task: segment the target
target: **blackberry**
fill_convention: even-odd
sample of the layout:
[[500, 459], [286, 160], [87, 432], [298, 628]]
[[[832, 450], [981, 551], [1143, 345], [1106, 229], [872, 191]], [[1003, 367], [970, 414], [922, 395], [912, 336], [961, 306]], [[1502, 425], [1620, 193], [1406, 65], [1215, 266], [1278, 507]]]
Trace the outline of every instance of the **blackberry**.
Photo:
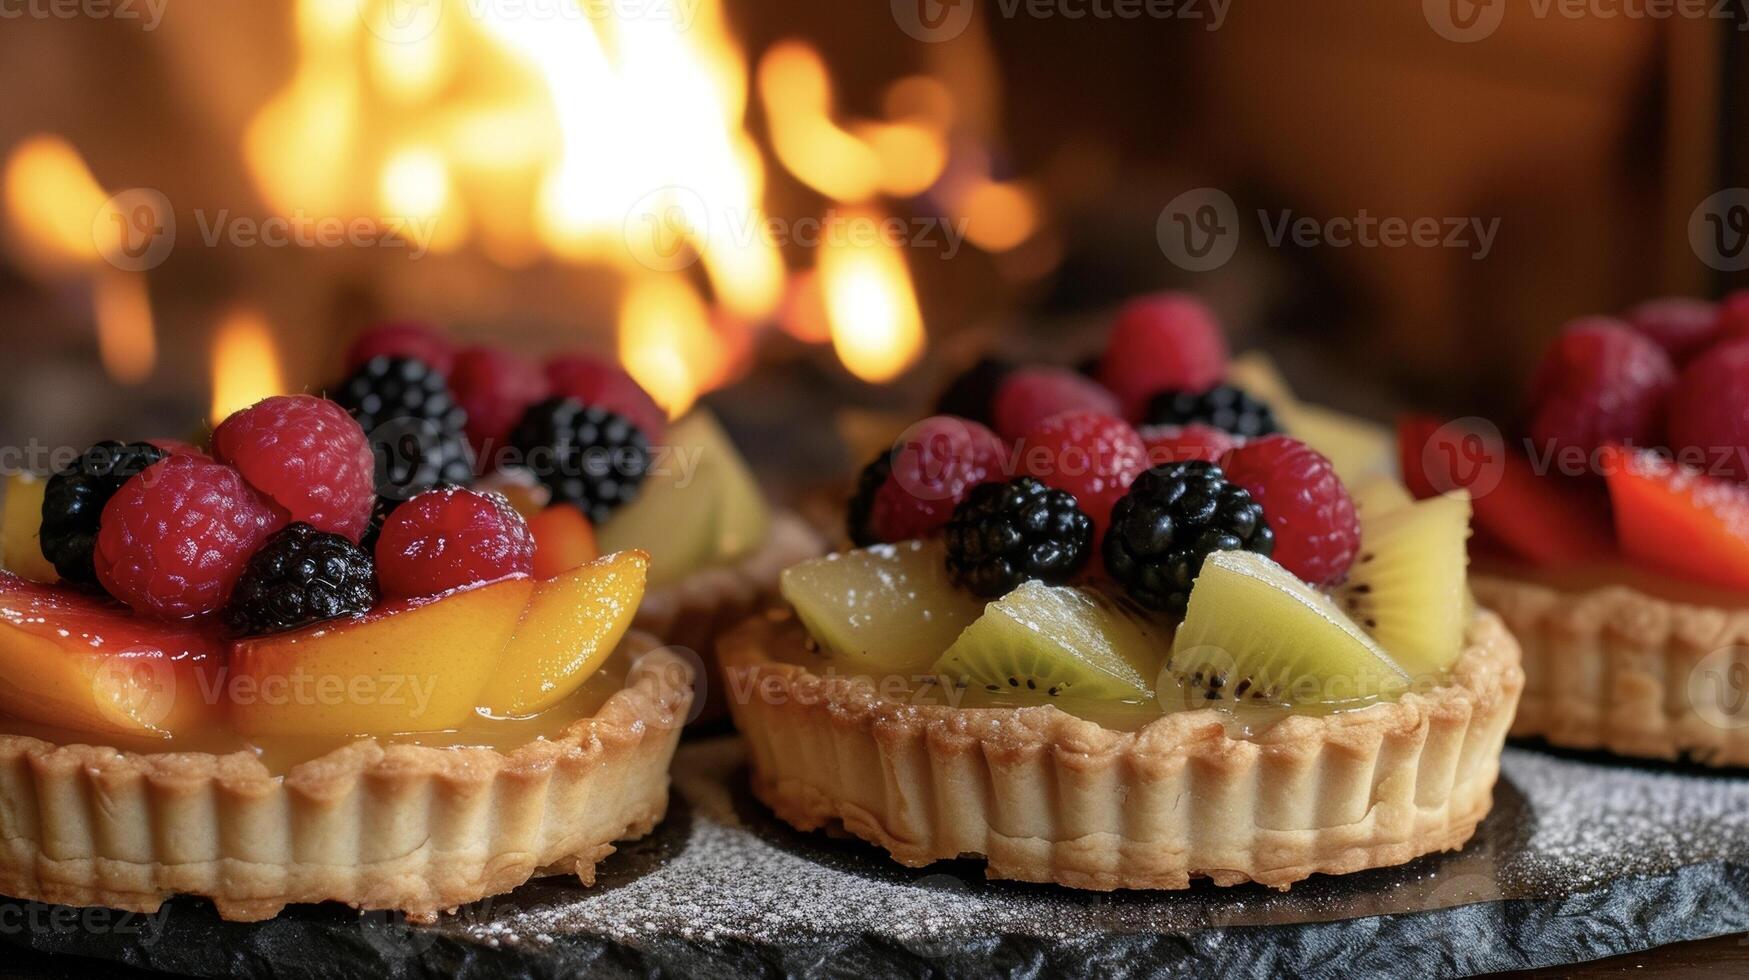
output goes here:
[[1147, 409], [1145, 424], [1180, 426], [1193, 423], [1201, 423], [1242, 437], [1251, 438], [1278, 433], [1282, 431], [1269, 405], [1240, 388], [1223, 384], [1203, 392], [1165, 390], [1152, 397]]
[[1086, 564], [1093, 549], [1093, 522], [1070, 494], [1050, 488], [1032, 477], [1020, 477], [1005, 483], [981, 484], [956, 508], [944, 532], [949, 573], [957, 584], [982, 598], [998, 599], [1028, 580], [1036, 579], [1055, 585], [1066, 581]]
[[474, 459], [464, 429], [468, 416], [456, 401], [443, 376], [418, 359], [380, 355], [368, 361], [347, 378], [331, 396], [357, 420], [366, 433], [376, 458], [376, 488], [379, 495], [402, 501], [441, 484], [472, 485]]
[[1263, 509], [1245, 489], [1229, 483], [1220, 467], [1203, 460], [1168, 463], [1144, 472], [1115, 507], [1102, 544], [1106, 569], [1137, 601], [1151, 608], [1183, 614], [1191, 589], [1207, 555], [1221, 550], [1246, 550], [1269, 557], [1274, 548], [1275, 538], [1265, 519]]
[[53, 475], [45, 485], [40, 536], [43, 555], [52, 563], [63, 581], [93, 586], [99, 585], [93, 563], [93, 554], [103, 508], [126, 481], [167, 456], [164, 451], [150, 444], [102, 441], [85, 450], [72, 464]]
[[379, 594], [374, 563], [369, 553], [342, 536], [321, 531], [298, 521], [270, 536], [249, 560], [236, 585], [224, 613], [228, 626], [239, 635], [257, 635], [288, 630], [325, 620], [369, 611], [378, 602]]
[[870, 526], [875, 495], [891, 476], [892, 456], [891, 451], [884, 451], [866, 465], [858, 477], [856, 489], [847, 507], [847, 529], [852, 542], [858, 548], [868, 547], [882, 542]]
[[933, 414], [952, 415], [989, 425], [992, 421], [992, 408], [997, 390], [1014, 368], [1013, 363], [1000, 358], [985, 356], [955, 377], [940, 394]]
[[623, 415], [570, 398], [551, 397], [529, 408], [510, 436], [510, 445], [519, 453], [521, 464], [551, 490], [555, 502], [567, 502], [579, 508], [597, 526], [607, 520], [613, 511], [635, 500], [649, 469], [650, 455], [647, 436]]

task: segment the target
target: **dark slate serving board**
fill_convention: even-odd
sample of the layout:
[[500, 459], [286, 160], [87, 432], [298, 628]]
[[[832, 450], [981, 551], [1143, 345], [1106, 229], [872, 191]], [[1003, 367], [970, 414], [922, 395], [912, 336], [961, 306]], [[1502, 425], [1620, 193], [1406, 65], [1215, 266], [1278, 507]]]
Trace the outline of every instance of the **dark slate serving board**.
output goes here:
[[295, 908], [270, 923], [221, 923], [206, 902], [181, 899], [153, 918], [0, 902], [0, 963], [7, 944], [207, 977], [427, 977], [992, 975], [1117, 976], [1153, 974], [1446, 976], [1579, 962], [1679, 941], [1749, 931], [1749, 776], [1621, 762], [1530, 748], [1509, 748], [1494, 811], [1466, 850], [1394, 868], [1304, 882], [1284, 894], [1253, 886], [1107, 895], [984, 880], [976, 861], [949, 862], [918, 870], [902, 868], [860, 842], [794, 831], [773, 819], [746, 791], [742, 747], [730, 736], [688, 742], [677, 759], [675, 802], [669, 817], [650, 838], [624, 847], [604, 865], [596, 889], [558, 878], [537, 881], [424, 929], [331, 905]]

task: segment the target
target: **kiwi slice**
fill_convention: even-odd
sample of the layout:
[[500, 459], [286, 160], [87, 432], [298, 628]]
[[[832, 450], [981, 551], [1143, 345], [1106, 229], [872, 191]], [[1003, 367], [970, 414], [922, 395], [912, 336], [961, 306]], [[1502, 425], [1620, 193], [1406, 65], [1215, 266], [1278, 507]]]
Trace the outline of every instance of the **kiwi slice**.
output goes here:
[[1411, 505], [1414, 501], [1407, 489], [1396, 478], [1380, 476], [1372, 478], [1359, 485], [1351, 494], [1357, 513], [1364, 520], [1379, 517], [1389, 512]]
[[780, 578], [780, 593], [794, 607], [800, 620], [823, 649], [864, 669], [875, 668], [898, 673], [922, 673], [984, 612], [985, 602], [953, 586], [946, 571], [944, 549], [938, 541], [910, 541], [845, 552], [800, 563], [784, 571]]
[[1152, 681], [1168, 647], [1169, 625], [1123, 597], [1102, 590], [1054, 586], [1030, 580], [987, 607], [983, 616], [969, 626], [932, 669], [950, 682], [988, 694], [1006, 694], [1024, 702], [1045, 703], [1060, 697], [1078, 702], [1150, 700], [1154, 695]]
[[1327, 597], [1267, 558], [1248, 552], [1234, 551], [1209, 555], [1191, 594], [1185, 621], [1177, 633], [1168, 669], [1186, 708], [1220, 703], [1288, 706], [1297, 711], [1320, 713], [1394, 697], [1406, 690], [1410, 679], [1403, 668]]
[[1468, 492], [1460, 491], [1377, 513], [1361, 510], [1361, 550], [1345, 584], [1336, 591], [1337, 603], [1405, 668], [1415, 675], [1435, 674], [1448, 668], [1461, 652], [1466, 624], [1472, 610], [1468, 598], [1467, 574], [1471, 508]]

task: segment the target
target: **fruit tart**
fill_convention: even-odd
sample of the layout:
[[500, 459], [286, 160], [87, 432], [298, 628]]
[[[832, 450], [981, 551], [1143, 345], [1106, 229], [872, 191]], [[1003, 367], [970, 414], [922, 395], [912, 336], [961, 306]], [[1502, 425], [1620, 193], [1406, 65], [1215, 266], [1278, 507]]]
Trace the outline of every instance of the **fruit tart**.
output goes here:
[[[1516, 644], [1495, 615], [1475, 609], [1466, 583], [1470, 504], [1462, 491], [1417, 503], [1394, 481], [1371, 481], [1351, 491], [1325, 455], [1260, 423], [1259, 404], [1211, 392], [1175, 432], [1142, 434], [1123, 417], [1125, 406], [1161, 402], [1048, 368], [998, 383], [1029, 385], [1027, 397], [1008, 392], [997, 424], [1023, 434], [1012, 442], [965, 416], [936, 416], [912, 428], [896, 450], [873, 463], [848, 510], [860, 548], [797, 564], [782, 575], [783, 604], [743, 624], [720, 641], [733, 714], [749, 745], [753, 791], [783, 819], [803, 830], [838, 824], [911, 866], [976, 854], [992, 876], [1094, 889], [1187, 887], [1193, 878], [1286, 887], [1315, 873], [1347, 873], [1463, 846], [1490, 808], [1501, 748], [1522, 684]], [[1215, 344], [1166, 316], [1146, 353], [1157, 365], [1207, 356]], [[1173, 383], [1218, 387], [1225, 369], [1217, 363]], [[1149, 440], [1167, 434], [1174, 458], [1152, 464]]]
[[773, 513], [745, 461], [712, 415], [701, 407], [672, 422], [653, 398], [620, 366], [585, 353], [555, 356], [541, 363], [500, 347], [456, 347], [440, 332], [418, 324], [390, 323], [369, 329], [346, 351], [347, 376], [333, 392], [369, 433], [378, 458], [378, 522], [411, 494], [438, 484], [487, 486], [504, 492], [529, 519], [537, 538], [537, 566], [552, 572], [603, 553], [639, 549], [650, 555], [649, 588], [634, 625], [672, 644], [708, 652], [718, 627], [741, 619], [774, 589], [781, 568], [825, 550], [817, 534], [792, 513]]
[[263, 920], [290, 903], [337, 901], [421, 919], [515, 887], [536, 874], [574, 873], [586, 884], [616, 841], [645, 835], [666, 810], [669, 764], [690, 697], [690, 666], [630, 627], [644, 589], [649, 556], [631, 549], [540, 573], [530, 524], [501, 496], [449, 485], [421, 491], [380, 519], [373, 450], [362, 426], [338, 403], [301, 394], [271, 398], [222, 421], [207, 452], [177, 442], [99, 443], [47, 480], [13, 478], [3, 507], [6, 571], [0, 572], [0, 894], [37, 901], [151, 911], [177, 893], [209, 897], [225, 919]]
[[1477, 525], [1475, 593], [1483, 605], [1499, 612], [1523, 645], [1527, 685], [1513, 733], [1565, 746], [1657, 759], [1685, 758], [1714, 766], [1749, 766], [1749, 716], [1742, 678], [1749, 656], [1749, 391], [1749, 291], [1717, 304], [1678, 298], [1647, 302], [1619, 317], [1584, 317], [1563, 327], [1536, 373], [1523, 424], [1504, 428], [1486, 420], [1407, 418], [1400, 425], [1402, 468], [1408, 485], [1424, 496], [1467, 487], [1474, 498]]

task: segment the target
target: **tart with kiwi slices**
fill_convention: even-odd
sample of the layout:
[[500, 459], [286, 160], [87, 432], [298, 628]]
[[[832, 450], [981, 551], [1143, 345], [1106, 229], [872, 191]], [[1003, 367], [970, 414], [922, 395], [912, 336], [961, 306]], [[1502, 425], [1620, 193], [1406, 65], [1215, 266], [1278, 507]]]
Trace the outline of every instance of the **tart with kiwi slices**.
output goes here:
[[27, 900], [152, 912], [173, 895], [207, 896], [226, 920], [268, 919], [288, 904], [333, 901], [425, 919], [548, 874], [574, 874], [586, 884], [617, 842], [646, 834], [666, 811], [669, 766], [690, 699], [690, 665], [629, 627], [645, 587], [649, 556], [635, 550], [610, 554], [549, 576], [534, 573], [534, 540], [523, 517], [500, 496], [453, 487], [418, 493], [388, 516], [371, 549], [360, 544], [373, 512], [372, 455], [362, 428], [337, 404], [304, 395], [269, 399], [224, 421], [208, 453], [180, 444], [102, 443], [42, 484], [15, 484], [4, 505], [7, 571], [0, 572], [0, 893]]
[[1720, 304], [1687, 299], [1652, 300], [1616, 317], [1583, 317], [1564, 326], [1551, 344], [1527, 398], [1521, 427], [1472, 418], [1449, 423], [1411, 416], [1400, 423], [1402, 471], [1418, 496], [1469, 486], [1476, 502], [1475, 591], [1478, 601], [1500, 614], [1523, 646], [1527, 685], [1512, 733], [1566, 747], [1724, 767], [1749, 767], [1749, 717], [1740, 676], [1749, 657], [1749, 431], [1749, 291]]
[[988, 876], [1095, 889], [1188, 887], [1194, 878], [1284, 888], [1315, 873], [1347, 873], [1463, 846], [1490, 808], [1502, 744], [1523, 683], [1516, 644], [1493, 614], [1475, 611], [1465, 583], [1469, 504], [1462, 494], [1413, 504], [1400, 486], [1369, 485], [1350, 495], [1323, 458], [1289, 439], [1219, 465], [1203, 461], [1160, 465], [1135, 478], [1112, 510], [1093, 563], [1093, 522], [1072, 493], [1041, 490], [1026, 479], [981, 484], [968, 490], [940, 534], [835, 554], [788, 569], [781, 584], [786, 603], [744, 623], [721, 641], [735, 719], [748, 742], [753, 791], [783, 819], [803, 830], [838, 825], [912, 866], [973, 855], [984, 859]]

